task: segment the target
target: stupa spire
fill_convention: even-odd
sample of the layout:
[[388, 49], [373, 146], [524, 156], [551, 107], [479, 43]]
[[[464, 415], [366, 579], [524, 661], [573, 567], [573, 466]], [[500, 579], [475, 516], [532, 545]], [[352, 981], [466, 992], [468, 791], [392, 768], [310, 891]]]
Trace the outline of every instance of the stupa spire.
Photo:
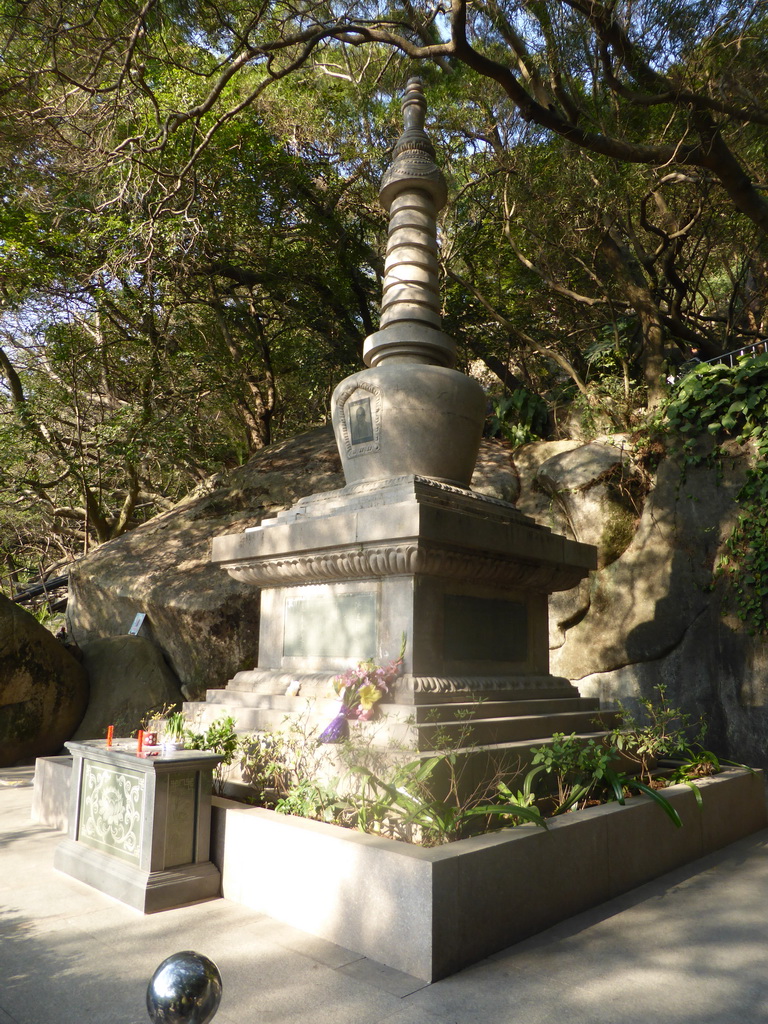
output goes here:
[[445, 178], [435, 162], [435, 150], [424, 128], [427, 107], [420, 78], [412, 78], [408, 81], [402, 105], [404, 130], [394, 149], [393, 162], [383, 178], [380, 190], [380, 201], [390, 218], [381, 310], [380, 330], [365, 341], [364, 356], [367, 366], [375, 366], [389, 359], [454, 367], [455, 362], [455, 342], [441, 331], [439, 268], [437, 253], [436, 215], [446, 202], [447, 192]]

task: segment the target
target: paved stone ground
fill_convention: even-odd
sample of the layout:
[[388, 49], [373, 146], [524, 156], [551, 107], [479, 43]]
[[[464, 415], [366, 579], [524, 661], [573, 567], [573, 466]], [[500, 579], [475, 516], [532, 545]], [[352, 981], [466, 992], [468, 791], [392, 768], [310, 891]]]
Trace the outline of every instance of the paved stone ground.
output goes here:
[[768, 830], [509, 949], [449, 979], [428, 985], [221, 899], [146, 917], [53, 870], [53, 853], [61, 835], [30, 822], [32, 769], [0, 770], [0, 1024], [148, 1024], [144, 991], [157, 964], [173, 952], [192, 948], [216, 961], [223, 977], [224, 996], [214, 1024], [477, 1024], [764, 1024], [768, 1018]]

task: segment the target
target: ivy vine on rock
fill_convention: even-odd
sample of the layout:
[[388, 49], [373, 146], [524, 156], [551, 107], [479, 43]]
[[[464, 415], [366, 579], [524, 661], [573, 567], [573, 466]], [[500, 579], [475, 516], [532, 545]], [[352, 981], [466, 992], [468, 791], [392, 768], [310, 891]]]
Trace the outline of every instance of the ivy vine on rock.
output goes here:
[[722, 364], [704, 364], [683, 378], [665, 411], [666, 428], [684, 439], [682, 448], [687, 464], [697, 464], [705, 458], [698, 442], [703, 433], [711, 436], [716, 445], [709, 458], [717, 459], [723, 454], [722, 443], [733, 440], [751, 446], [756, 456], [756, 464], [738, 495], [739, 515], [736, 525], [726, 544], [726, 553], [715, 568], [715, 576], [728, 578], [738, 618], [746, 624], [750, 635], [768, 635], [768, 353], [753, 357], [743, 357], [732, 367]]

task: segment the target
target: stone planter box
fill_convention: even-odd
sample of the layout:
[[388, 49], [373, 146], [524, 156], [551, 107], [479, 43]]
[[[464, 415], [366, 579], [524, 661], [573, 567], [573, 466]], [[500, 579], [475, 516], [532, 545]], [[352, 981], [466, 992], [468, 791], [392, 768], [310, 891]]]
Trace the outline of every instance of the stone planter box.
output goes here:
[[552, 925], [767, 826], [764, 776], [733, 769], [699, 783], [704, 805], [700, 808], [687, 785], [665, 790], [685, 824], [678, 830], [648, 797], [634, 797], [624, 806], [612, 803], [552, 820], [548, 830], [527, 826], [426, 849], [214, 798], [212, 859], [222, 871], [222, 896], [426, 981], [437, 980]]

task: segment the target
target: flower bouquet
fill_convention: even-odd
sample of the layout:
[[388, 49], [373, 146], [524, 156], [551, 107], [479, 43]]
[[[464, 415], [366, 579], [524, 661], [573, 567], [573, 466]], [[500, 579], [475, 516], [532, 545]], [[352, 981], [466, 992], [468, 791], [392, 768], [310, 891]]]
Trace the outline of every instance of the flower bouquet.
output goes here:
[[403, 652], [398, 658], [383, 666], [377, 666], [373, 660], [363, 661], [333, 679], [333, 687], [341, 702], [339, 712], [319, 737], [318, 743], [339, 743], [348, 737], [348, 720], [367, 721], [374, 717], [377, 702], [386, 694], [400, 673], [403, 663]]

